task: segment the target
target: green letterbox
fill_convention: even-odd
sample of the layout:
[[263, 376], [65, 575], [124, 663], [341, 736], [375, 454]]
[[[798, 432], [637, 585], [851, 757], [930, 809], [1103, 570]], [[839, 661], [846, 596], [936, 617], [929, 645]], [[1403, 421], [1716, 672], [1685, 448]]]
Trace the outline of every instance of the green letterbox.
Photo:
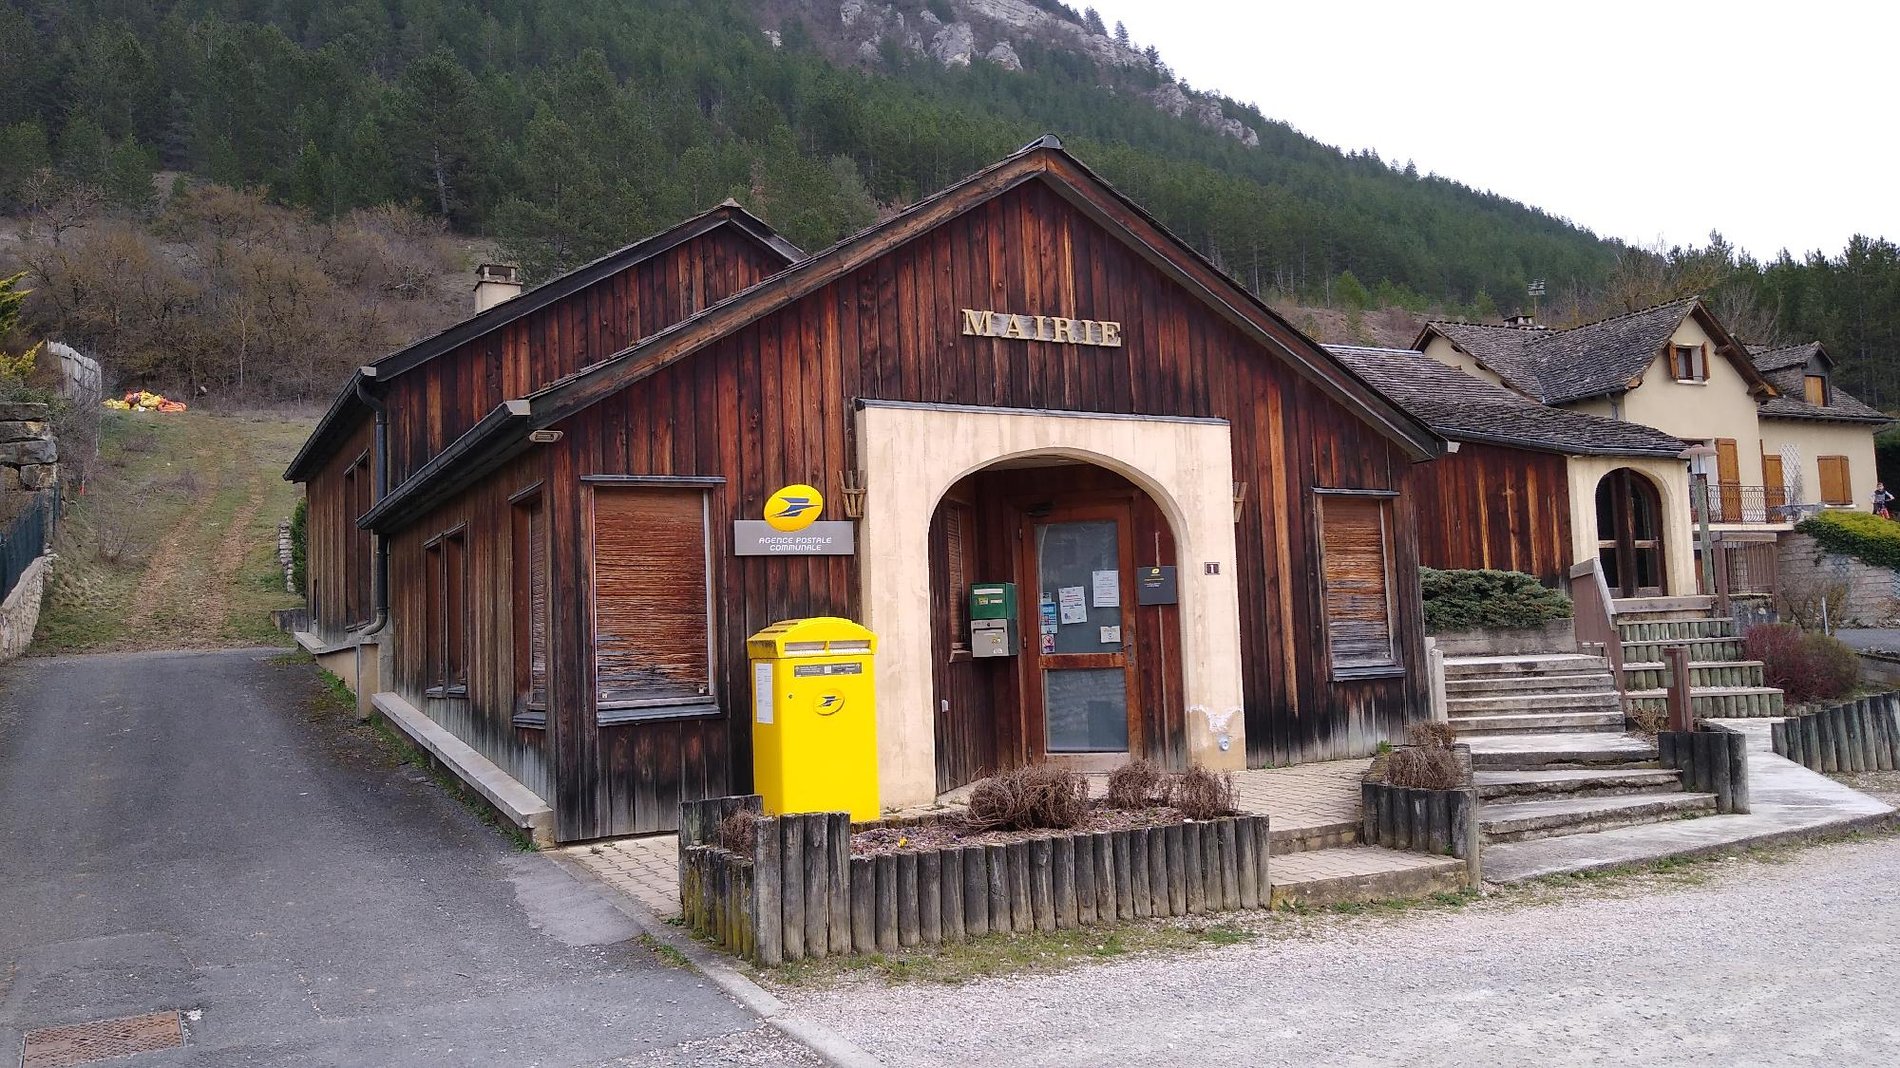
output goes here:
[[1017, 589], [1015, 583], [978, 583], [971, 587], [969, 611], [971, 619], [1015, 619], [1017, 615]]

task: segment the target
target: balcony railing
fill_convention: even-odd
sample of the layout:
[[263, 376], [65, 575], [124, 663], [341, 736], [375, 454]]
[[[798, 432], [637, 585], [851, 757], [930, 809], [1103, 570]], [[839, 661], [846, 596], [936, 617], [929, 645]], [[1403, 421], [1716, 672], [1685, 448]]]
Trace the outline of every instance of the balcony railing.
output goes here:
[[[1710, 482], [1707, 487], [1708, 521], [1715, 524], [1748, 525], [1767, 525], [1796, 523], [1822, 509], [1822, 505], [1800, 503], [1789, 491], [1776, 487], [1753, 486], [1726, 482]], [[1703, 518], [1699, 500], [1694, 507], [1693, 517], [1698, 523]]]

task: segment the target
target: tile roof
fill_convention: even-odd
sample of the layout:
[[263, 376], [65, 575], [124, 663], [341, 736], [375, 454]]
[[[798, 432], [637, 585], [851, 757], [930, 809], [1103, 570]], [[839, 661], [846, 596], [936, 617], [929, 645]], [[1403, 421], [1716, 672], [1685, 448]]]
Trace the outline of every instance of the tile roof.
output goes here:
[[1424, 329], [1446, 337], [1497, 374], [1511, 387], [1547, 404], [1562, 404], [1622, 391], [1649, 366], [1662, 346], [1696, 307], [1700, 298], [1689, 297], [1563, 330], [1432, 321]]
[[1784, 370], [1793, 367], [1804, 367], [1816, 354], [1824, 354], [1820, 342], [1770, 348], [1759, 346], [1750, 346], [1751, 357], [1757, 369], [1765, 373]]
[[1573, 454], [1677, 456], [1688, 446], [1684, 442], [1647, 426], [1597, 417], [1545, 405], [1442, 364], [1415, 350], [1332, 345], [1326, 347], [1341, 363], [1442, 436], [1456, 440], [1486, 442]]
[[1751, 357], [1756, 367], [1781, 395], [1767, 400], [1758, 408], [1758, 415], [1763, 418], [1881, 424], [1892, 422], [1891, 418], [1830, 383], [1829, 404], [1817, 406], [1805, 401], [1804, 375], [1809, 362], [1817, 356], [1832, 367], [1832, 361], [1819, 341], [1772, 348], [1751, 347]]

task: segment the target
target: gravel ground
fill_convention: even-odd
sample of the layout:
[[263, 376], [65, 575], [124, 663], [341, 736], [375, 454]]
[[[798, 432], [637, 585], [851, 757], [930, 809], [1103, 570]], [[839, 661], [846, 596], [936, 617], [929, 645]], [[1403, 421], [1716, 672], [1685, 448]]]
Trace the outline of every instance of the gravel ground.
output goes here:
[[770, 1025], [762, 1024], [753, 1029], [715, 1038], [691, 1041], [670, 1049], [651, 1051], [641, 1056], [614, 1062], [626, 1068], [699, 1068], [718, 1065], [775, 1066], [782, 1068], [821, 1068], [824, 1063], [817, 1055]]
[[1686, 867], [1671, 873], [1514, 890], [1463, 909], [1256, 919], [1259, 940], [1163, 959], [1125, 959], [1048, 974], [983, 980], [956, 987], [852, 980], [821, 989], [783, 988], [779, 995], [895, 1067], [937, 1065], [1030, 1066], [1583, 1064], [1588, 1065], [1842, 1065], [1891, 1063], [1900, 1032], [1891, 1004], [1900, 973], [1900, 838], [1885, 837], [1809, 848], [1764, 860], [1730, 860]]

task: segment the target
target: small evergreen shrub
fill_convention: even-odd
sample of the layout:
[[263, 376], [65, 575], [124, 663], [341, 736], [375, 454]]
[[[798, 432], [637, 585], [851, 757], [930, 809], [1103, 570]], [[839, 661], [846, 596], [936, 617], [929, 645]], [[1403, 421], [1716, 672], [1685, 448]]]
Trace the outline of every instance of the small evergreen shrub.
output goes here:
[[307, 552], [307, 498], [299, 497], [293, 511], [290, 521], [293, 584], [299, 594], [307, 596], [306, 570]]
[[1828, 511], [1813, 516], [1795, 526], [1795, 531], [1812, 537], [1819, 546], [1828, 551], [1854, 557], [1872, 565], [1900, 570], [1900, 524], [1865, 512], [1851, 511]]
[[1763, 662], [1766, 685], [1784, 690], [1789, 703], [1808, 703], [1839, 698], [1851, 693], [1859, 681], [1861, 665], [1857, 654], [1842, 641], [1816, 631], [1806, 631], [1789, 624], [1762, 624], [1749, 629], [1744, 637], [1748, 658]]
[[1540, 584], [1534, 576], [1518, 572], [1495, 570], [1444, 570], [1420, 568], [1426, 630], [1433, 633], [1471, 629], [1498, 629], [1536, 627], [1550, 621], [1572, 618], [1574, 606], [1565, 594]]

